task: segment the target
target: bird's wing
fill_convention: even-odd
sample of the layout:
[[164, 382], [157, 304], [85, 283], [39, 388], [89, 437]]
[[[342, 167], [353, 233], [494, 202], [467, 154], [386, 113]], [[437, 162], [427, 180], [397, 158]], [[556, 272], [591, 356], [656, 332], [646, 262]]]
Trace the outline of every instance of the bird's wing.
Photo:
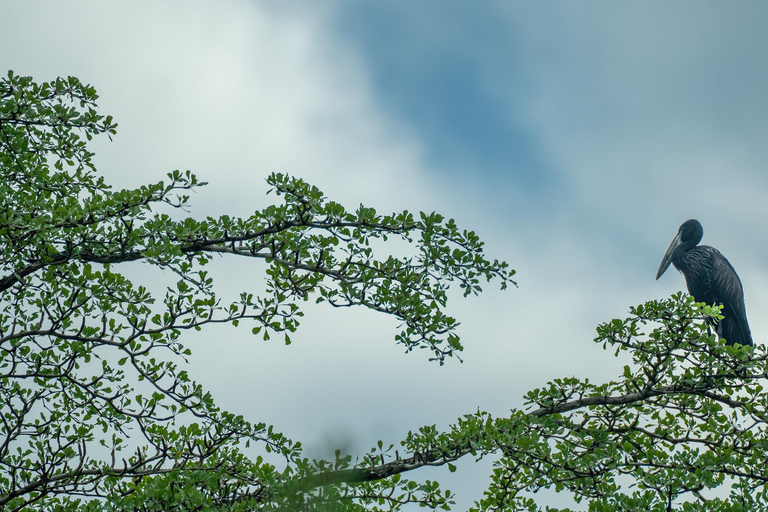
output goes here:
[[733, 267], [723, 255], [718, 251], [713, 254], [712, 263], [713, 288], [717, 290], [723, 304], [727, 301], [732, 303], [743, 302], [743, 290], [741, 282]]
[[725, 318], [723, 322], [731, 324], [723, 334], [730, 343], [736, 342], [740, 343], [751, 344], [751, 333], [748, 325], [741, 281], [731, 264], [718, 250], [713, 255], [712, 289], [718, 296], [719, 301], [725, 306], [723, 313]]

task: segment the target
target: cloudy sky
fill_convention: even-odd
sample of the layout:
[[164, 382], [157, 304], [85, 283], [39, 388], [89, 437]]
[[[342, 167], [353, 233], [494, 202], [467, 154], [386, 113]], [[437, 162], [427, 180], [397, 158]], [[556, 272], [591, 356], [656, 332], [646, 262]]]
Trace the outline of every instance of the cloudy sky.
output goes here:
[[[396, 323], [371, 313], [310, 308], [292, 346], [252, 338], [246, 329], [219, 328], [189, 338], [194, 376], [209, 387], [222, 405], [255, 421], [266, 421], [321, 456], [338, 447], [359, 453], [380, 439], [392, 443], [425, 423], [444, 427], [461, 415], [481, 409], [500, 415], [521, 404], [523, 392], [556, 377], [577, 376], [597, 381], [618, 375], [623, 364], [592, 342], [597, 323], [625, 315], [628, 306], [684, 289], [683, 277], [673, 271], [654, 282], [659, 261], [681, 222], [698, 217], [705, 229], [704, 242], [720, 249], [737, 269], [744, 283], [750, 324], [758, 344], [768, 332], [768, 244], [764, 235], [768, 218], [768, 34], [764, 28], [768, 4], [757, 2], [493, 2], [336, 1], [332, 2], [241, 1], [15, 2], [0, 0], [0, 68], [44, 80], [72, 74], [97, 87], [103, 112], [113, 114], [120, 126], [115, 141], [97, 141], [98, 166], [114, 185], [125, 188], [160, 179], [171, 169], [191, 169], [211, 184], [193, 197], [194, 215], [246, 215], [268, 204], [264, 179], [272, 170], [293, 174], [317, 185], [331, 198], [355, 208], [361, 201], [380, 210], [438, 210], [484, 238], [489, 256], [507, 260], [518, 272], [519, 288], [502, 293], [490, 286], [481, 297], [455, 301], [449, 310], [461, 320], [466, 362], [437, 367], [422, 352], [405, 355], [394, 342]], [[458, 493], [462, 507], [478, 498], [487, 480], [489, 464], [466, 461], [454, 476], [439, 468], [427, 476], [444, 479]], [[213, 268], [223, 292], [263, 286], [263, 267], [250, 261], [230, 261]], [[550, 504], [562, 504], [565, 497], [549, 496]]]

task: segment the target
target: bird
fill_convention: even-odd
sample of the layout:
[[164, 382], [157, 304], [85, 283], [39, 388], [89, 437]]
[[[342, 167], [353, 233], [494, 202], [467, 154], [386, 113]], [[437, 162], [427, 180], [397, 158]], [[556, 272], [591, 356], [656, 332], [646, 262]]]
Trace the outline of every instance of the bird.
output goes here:
[[720, 251], [708, 245], [698, 245], [703, 236], [703, 228], [699, 221], [691, 219], [682, 224], [663, 257], [657, 273], [656, 281], [662, 276], [671, 264], [684, 275], [689, 293], [696, 301], [711, 304], [721, 304], [723, 319], [718, 322], [715, 329], [718, 337], [726, 339], [726, 344], [754, 345], [747, 319], [742, 283], [733, 267]]

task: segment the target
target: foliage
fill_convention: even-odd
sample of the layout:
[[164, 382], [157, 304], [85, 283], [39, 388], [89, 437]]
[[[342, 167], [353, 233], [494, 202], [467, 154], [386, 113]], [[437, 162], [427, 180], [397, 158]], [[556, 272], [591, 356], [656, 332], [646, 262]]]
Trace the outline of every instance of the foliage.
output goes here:
[[[455, 320], [444, 313], [449, 285], [458, 284], [465, 295], [480, 293], [482, 279], [508, 285], [514, 273], [504, 262], [486, 259], [478, 236], [435, 213], [382, 215], [364, 205], [351, 212], [300, 179], [273, 173], [267, 180], [281, 201], [243, 219], [223, 217], [200, 220], [184, 217], [189, 192], [204, 185], [192, 173], [173, 171], [167, 180], [133, 190], [113, 190], [96, 172], [86, 144], [94, 135], [115, 133], [114, 120], [96, 113], [96, 91], [71, 77], [42, 84], [10, 73], [0, 83], [0, 194], [3, 206], [0, 216], [0, 505], [5, 510], [398, 510], [413, 502], [431, 508], [450, 508], [454, 496], [434, 482], [408, 480], [404, 474], [428, 466], [449, 465], [463, 457], [497, 457], [487, 493], [476, 504], [477, 510], [540, 510], [535, 493], [544, 488], [569, 493], [592, 510], [760, 510], [766, 507], [767, 400], [764, 390], [768, 357], [763, 347], [724, 346], [709, 333], [703, 319], [718, 316], [719, 308], [696, 303], [683, 294], [631, 308], [630, 317], [600, 325], [596, 341], [619, 356], [633, 359], [616, 381], [598, 384], [565, 377], [526, 394], [528, 407], [497, 419], [484, 412], [466, 415], [444, 433], [429, 425], [409, 434], [397, 447], [380, 443], [358, 459], [340, 453], [331, 461], [306, 459], [297, 444], [265, 424], [253, 424], [216, 406], [210, 395], [187, 374], [182, 332], [215, 323], [242, 324], [266, 339], [279, 333], [288, 344], [301, 319], [301, 305], [310, 299], [337, 307], [361, 306], [398, 318], [402, 328], [395, 338], [406, 350], [423, 349], [440, 364], [462, 351]], [[233, 303], [219, 298], [206, 266], [216, 255], [264, 260], [268, 292], [257, 297], [246, 288]], [[176, 283], [161, 292], [127, 279], [120, 268], [132, 261], [175, 274]], [[409, 257], [381, 256], [390, 238], [407, 242], [415, 254]]]
[[[203, 185], [192, 173], [173, 171], [165, 181], [131, 190], [114, 190], [97, 175], [85, 140], [100, 133], [115, 134], [115, 123], [95, 111], [96, 92], [73, 77], [42, 84], [11, 74], [0, 83], [0, 155], [2, 211], [0, 215], [0, 308], [0, 365], [3, 414], [0, 474], [0, 503], [10, 510], [72, 502], [78, 496], [105, 497], [128, 508], [163, 499], [163, 481], [181, 485], [189, 503], [232, 504], [252, 496], [267, 504], [278, 504], [276, 490], [310, 468], [300, 457], [300, 447], [265, 424], [252, 424], [215, 406], [207, 392], [190, 379], [182, 364], [189, 351], [181, 344], [181, 332], [214, 323], [249, 324], [266, 339], [279, 332], [288, 343], [301, 318], [300, 304], [310, 298], [339, 307], [362, 306], [397, 318], [403, 325], [396, 338], [407, 350], [426, 349], [440, 364], [463, 349], [455, 332], [457, 321], [444, 313], [449, 285], [458, 284], [466, 295], [480, 292], [480, 279], [498, 279], [505, 288], [513, 273], [504, 262], [486, 260], [478, 236], [435, 213], [381, 215], [367, 206], [350, 212], [301, 180], [274, 173], [267, 180], [282, 201], [244, 218], [179, 218], [191, 191]], [[267, 261], [268, 293], [259, 297], [245, 289], [235, 302], [225, 303], [215, 293], [212, 277], [203, 269], [216, 255], [247, 257]], [[162, 294], [127, 279], [117, 267], [135, 260], [176, 273], [178, 281]], [[415, 248], [416, 256], [378, 258], [371, 247], [374, 240], [402, 239]], [[286, 468], [279, 470], [262, 460], [247, 460], [240, 450], [250, 442], [283, 456]]]

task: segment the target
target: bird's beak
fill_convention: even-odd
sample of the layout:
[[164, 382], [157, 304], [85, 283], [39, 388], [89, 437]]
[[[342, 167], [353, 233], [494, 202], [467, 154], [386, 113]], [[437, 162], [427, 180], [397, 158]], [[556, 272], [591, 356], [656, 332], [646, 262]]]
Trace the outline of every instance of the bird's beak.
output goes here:
[[681, 243], [681, 234], [679, 231], [672, 241], [663, 257], [657, 273], [656, 280], [660, 278], [668, 268], [672, 262], [671, 258], [674, 251]]

